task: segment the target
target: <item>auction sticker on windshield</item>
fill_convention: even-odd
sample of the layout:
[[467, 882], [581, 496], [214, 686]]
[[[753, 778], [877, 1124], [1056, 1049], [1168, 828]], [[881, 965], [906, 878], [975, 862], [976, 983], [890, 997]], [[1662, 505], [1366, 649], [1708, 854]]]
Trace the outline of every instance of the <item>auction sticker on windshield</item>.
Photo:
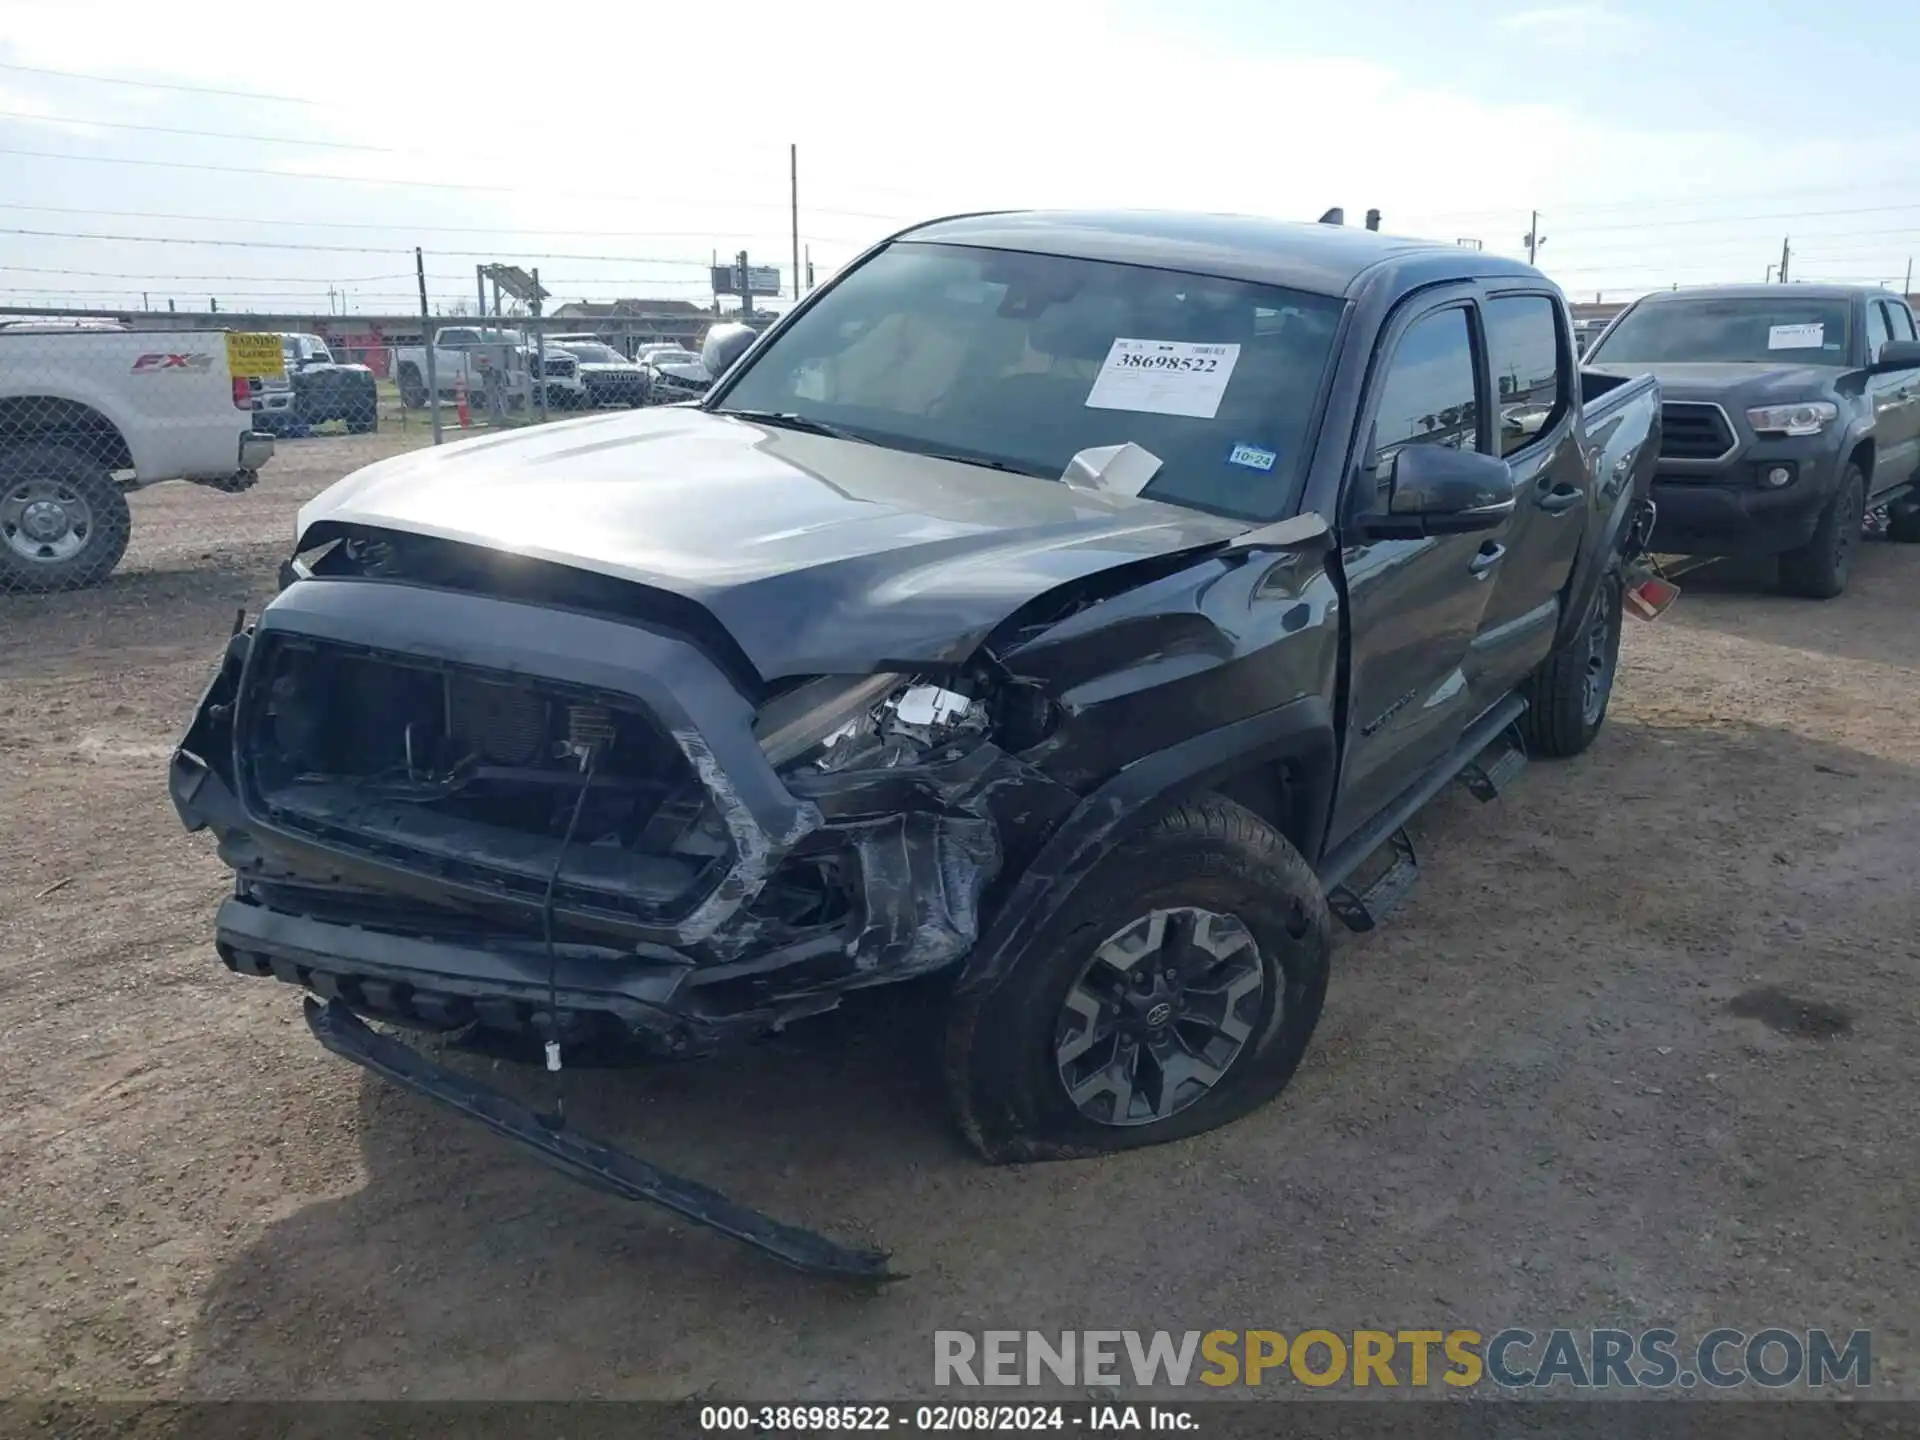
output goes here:
[[1805, 324], [1777, 325], [1770, 327], [1768, 334], [1768, 346], [1769, 350], [1812, 348], [1822, 348], [1824, 344], [1824, 323], [1809, 323]]
[[1205, 344], [1120, 337], [1115, 339], [1085, 402], [1086, 407], [1213, 419], [1238, 361], [1240, 347], [1236, 344]]

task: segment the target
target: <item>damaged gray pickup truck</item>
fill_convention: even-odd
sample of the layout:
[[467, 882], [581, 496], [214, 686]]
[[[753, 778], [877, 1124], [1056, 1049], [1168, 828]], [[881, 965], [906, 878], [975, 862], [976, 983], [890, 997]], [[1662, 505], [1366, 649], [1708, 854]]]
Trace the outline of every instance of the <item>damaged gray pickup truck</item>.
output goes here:
[[233, 638], [171, 767], [172, 799], [189, 830], [211, 829], [237, 884], [217, 915], [217, 952], [232, 970], [301, 986], [314, 1032], [331, 1050], [462, 1111], [591, 1185], [660, 1204], [814, 1272], [879, 1276], [886, 1259], [780, 1223], [559, 1124], [364, 1024], [523, 1036], [558, 1069], [568, 1048], [613, 1040], [663, 1058], [703, 1055], [834, 1007], [851, 991], [932, 976], [944, 1000], [943, 1074], [964, 1136], [991, 1160], [1068, 1157], [1168, 1140], [1214, 1127], [1276, 1096], [1301, 1060], [1323, 1004], [1333, 919], [1368, 929], [1416, 873], [1403, 823], [1452, 779], [1490, 799], [1528, 754], [1578, 754], [1602, 725], [1650, 508], [1661, 411], [1653, 381], [1581, 374], [1562, 294], [1518, 261], [1327, 225], [1143, 214], [998, 213], [934, 221], [880, 243], [741, 353], [712, 337], [723, 376], [698, 403], [583, 419], [391, 458], [347, 477], [304, 508], [279, 595]]

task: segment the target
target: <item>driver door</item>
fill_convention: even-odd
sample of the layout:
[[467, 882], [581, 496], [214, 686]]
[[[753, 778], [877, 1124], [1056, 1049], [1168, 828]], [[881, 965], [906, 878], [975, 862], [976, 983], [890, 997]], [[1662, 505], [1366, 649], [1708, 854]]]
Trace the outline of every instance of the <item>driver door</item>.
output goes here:
[[1335, 846], [1383, 809], [1445, 755], [1490, 700], [1471, 687], [1464, 667], [1506, 549], [1508, 524], [1489, 532], [1418, 539], [1358, 539], [1354, 518], [1386, 506], [1394, 455], [1411, 444], [1439, 444], [1494, 454], [1480, 316], [1472, 289], [1461, 285], [1419, 297], [1388, 327], [1376, 353], [1358, 434], [1362, 435], [1345, 496], [1342, 555], [1351, 645], [1345, 744], [1340, 788], [1327, 843]]

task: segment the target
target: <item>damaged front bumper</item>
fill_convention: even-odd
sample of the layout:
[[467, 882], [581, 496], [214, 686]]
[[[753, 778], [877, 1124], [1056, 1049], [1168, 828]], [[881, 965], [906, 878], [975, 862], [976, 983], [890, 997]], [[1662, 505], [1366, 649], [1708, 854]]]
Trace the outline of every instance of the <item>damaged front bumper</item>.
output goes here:
[[305, 1001], [306, 1023], [326, 1049], [414, 1092], [448, 1106], [522, 1148], [550, 1166], [591, 1187], [625, 1198], [653, 1203], [695, 1223], [738, 1240], [803, 1272], [834, 1278], [875, 1281], [894, 1279], [885, 1252], [850, 1248], [748, 1209], [706, 1186], [672, 1174], [596, 1140], [547, 1124], [541, 1117], [504, 1094], [437, 1065], [406, 1046], [369, 1029], [339, 998], [323, 1003], [310, 998]]
[[[756, 740], [750, 689], [686, 635], [660, 626], [458, 591], [358, 579], [296, 581], [233, 641], [170, 768], [171, 798], [189, 830], [211, 829], [238, 881], [217, 922], [217, 950], [232, 970], [291, 982], [366, 1016], [432, 1029], [481, 1028], [544, 1038], [631, 1042], [658, 1056], [693, 1056], [831, 1007], [846, 991], [934, 972], [962, 958], [976, 939], [983, 894], [1014, 852], [1070, 809], [1074, 796], [983, 736], [893, 769], [778, 773]], [[605, 734], [600, 779], [548, 763], [547, 747], [581, 737]], [[543, 785], [593, 815], [571, 845], [535, 794]], [[456, 739], [493, 757], [439, 777], [429, 753]], [[469, 799], [489, 786], [501, 793], [498, 816]], [[393, 754], [344, 761], [341, 750], [383, 745]], [[455, 712], [478, 689], [477, 721]], [[312, 717], [340, 709], [335, 735]]]

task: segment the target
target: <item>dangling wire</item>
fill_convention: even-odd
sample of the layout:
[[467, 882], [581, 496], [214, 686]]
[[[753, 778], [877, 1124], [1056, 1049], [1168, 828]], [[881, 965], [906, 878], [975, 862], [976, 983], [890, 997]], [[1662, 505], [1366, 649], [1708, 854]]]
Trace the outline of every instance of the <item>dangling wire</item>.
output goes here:
[[545, 1044], [546, 1069], [555, 1077], [553, 1130], [565, 1127], [565, 1085], [563, 1073], [560, 1017], [557, 989], [558, 953], [554, 938], [554, 898], [558, 880], [584, 810], [599, 758], [598, 742], [588, 746], [582, 761], [583, 776], [561, 844], [546, 884], [542, 907], [542, 928], [548, 963], [549, 1034]]

